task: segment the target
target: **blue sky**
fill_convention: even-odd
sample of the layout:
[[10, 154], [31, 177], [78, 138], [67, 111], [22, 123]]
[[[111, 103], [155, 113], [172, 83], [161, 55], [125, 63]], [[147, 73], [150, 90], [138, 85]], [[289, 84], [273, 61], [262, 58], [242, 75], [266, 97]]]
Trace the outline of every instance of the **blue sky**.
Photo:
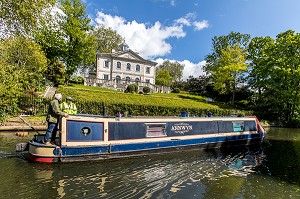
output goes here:
[[81, 0], [86, 5], [87, 13], [93, 21], [94, 26], [102, 24], [115, 30], [124, 38], [131, 49], [139, 53], [145, 58], [153, 60], [159, 63], [166, 59], [177, 61], [185, 65], [184, 74], [184, 80], [190, 75], [197, 76], [201, 74], [205, 56], [211, 52], [211, 41], [214, 36], [226, 35], [231, 31], [250, 34], [251, 37], [260, 36], [270, 36], [274, 38], [281, 32], [291, 29], [300, 32], [300, 0]]

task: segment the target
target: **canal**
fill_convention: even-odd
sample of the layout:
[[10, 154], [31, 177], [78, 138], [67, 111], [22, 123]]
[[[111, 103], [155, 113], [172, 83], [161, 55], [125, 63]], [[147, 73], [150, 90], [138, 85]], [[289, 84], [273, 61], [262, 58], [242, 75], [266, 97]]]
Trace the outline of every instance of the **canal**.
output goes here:
[[45, 164], [29, 162], [21, 156], [15, 156], [14, 149], [15, 143], [29, 139], [31, 135], [27, 138], [17, 137], [10, 133], [0, 133], [0, 198], [111, 198], [164, 198], [205, 198], [209, 199], [216, 198], [246, 198], [300, 198], [300, 129], [268, 128], [267, 140], [262, 147], [219, 149], [207, 151], [187, 151], [173, 154], [152, 156], [130, 159], [99, 162], [70, 163], [66, 164]]

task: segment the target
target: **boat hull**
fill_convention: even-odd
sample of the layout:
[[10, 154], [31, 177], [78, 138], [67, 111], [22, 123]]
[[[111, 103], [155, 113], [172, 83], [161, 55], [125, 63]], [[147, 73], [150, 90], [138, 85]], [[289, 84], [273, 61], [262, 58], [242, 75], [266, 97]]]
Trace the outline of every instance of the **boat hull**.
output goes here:
[[218, 148], [223, 148], [235, 146], [247, 146], [255, 144], [260, 144], [266, 135], [265, 133], [249, 133], [247, 134], [217, 135], [208, 135], [204, 137], [188, 138], [170, 138], [169, 140], [155, 141], [143, 141], [132, 143], [128, 142], [124, 143], [111, 143], [103, 145], [85, 146], [86, 145], [76, 146], [46, 146], [42, 144], [34, 142], [29, 142], [29, 160], [39, 162], [44, 162], [48, 163], [55, 162], [72, 162], [83, 161], [100, 160], [144, 156], [152, 154], [161, 154], [179, 152], [189, 150], [209, 149]]

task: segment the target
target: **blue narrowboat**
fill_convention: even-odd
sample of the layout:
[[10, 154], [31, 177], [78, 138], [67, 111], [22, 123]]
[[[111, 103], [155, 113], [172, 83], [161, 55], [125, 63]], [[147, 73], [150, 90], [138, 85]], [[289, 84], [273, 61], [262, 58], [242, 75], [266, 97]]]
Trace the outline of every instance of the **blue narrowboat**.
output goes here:
[[258, 143], [265, 137], [266, 133], [255, 116], [251, 117], [155, 117], [121, 117], [112, 118], [87, 115], [71, 115], [67, 118], [62, 118], [60, 122], [56, 145], [46, 145], [42, 143], [43, 135], [36, 135], [34, 139], [28, 142], [29, 149], [28, 154], [29, 160], [40, 162], [66, 162], [98, 160], [158, 154], [179, 151], [188, 148], [193, 149], [206, 148], [212, 148], [236, 145], [248, 145]]

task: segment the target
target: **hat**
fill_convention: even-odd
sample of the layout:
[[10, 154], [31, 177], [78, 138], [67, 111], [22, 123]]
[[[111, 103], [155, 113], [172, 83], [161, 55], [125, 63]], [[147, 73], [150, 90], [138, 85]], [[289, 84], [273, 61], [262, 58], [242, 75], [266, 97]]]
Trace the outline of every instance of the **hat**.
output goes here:
[[69, 95], [67, 98], [66, 96], [66, 100], [68, 100], [72, 101], [72, 99]]
[[62, 94], [58, 93], [54, 95], [54, 99], [56, 99], [60, 101], [62, 98]]

